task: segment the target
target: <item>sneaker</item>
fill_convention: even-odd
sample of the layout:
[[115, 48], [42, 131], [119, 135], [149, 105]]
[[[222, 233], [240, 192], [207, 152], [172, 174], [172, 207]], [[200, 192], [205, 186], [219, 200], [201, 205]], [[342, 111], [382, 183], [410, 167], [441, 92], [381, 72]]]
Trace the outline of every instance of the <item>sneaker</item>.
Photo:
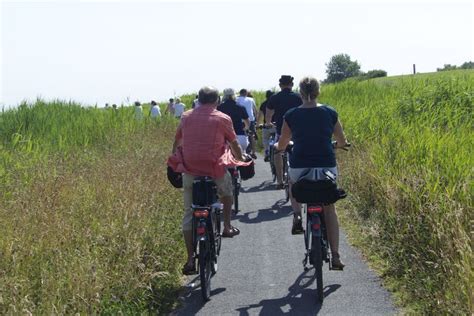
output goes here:
[[344, 269], [345, 265], [340, 259], [339, 255], [334, 255], [331, 259], [331, 269], [334, 270], [338, 270], [342, 271]]
[[267, 154], [264, 158], [264, 160], [265, 162], [269, 162], [270, 158]]
[[249, 155], [254, 159], [257, 159], [257, 157], [255, 153]]
[[192, 275], [197, 274], [197, 271], [195, 266], [193, 262], [193, 264], [187, 264], [187, 263], [183, 266], [182, 271], [182, 273], [185, 275]]
[[294, 216], [293, 221], [292, 229], [291, 231], [292, 235], [300, 234], [303, 233], [303, 229], [301, 216], [297, 215], [299, 216]]

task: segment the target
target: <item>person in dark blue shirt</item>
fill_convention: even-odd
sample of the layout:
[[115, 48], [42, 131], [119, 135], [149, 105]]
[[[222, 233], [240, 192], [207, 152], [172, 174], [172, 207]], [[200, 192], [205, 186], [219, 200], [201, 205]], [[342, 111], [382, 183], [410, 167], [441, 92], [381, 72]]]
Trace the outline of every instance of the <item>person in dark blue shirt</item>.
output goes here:
[[[282, 75], [279, 80], [280, 92], [270, 97], [267, 104], [265, 118], [267, 123], [272, 122], [272, 117], [274, 122], [276, 122], [276, 140], [278, 140], [281, 133], [283, 122], [283, 115], [290, 109], [300, 106], [303, 102], [300, 95], [292, 91], [294, 77], [287, 75]], [[285, 188], [282, 182], [282, 174], [283, 164], [282, 153], [274, 154], [274, 159], [277, 182], [277, 188], [281, 189]]]
[[[289, 170], [290, 184], [302, 178], [313, 180], [324, 179], [324, 172], [328, 170], [337, 176], [336, 160], [332, 143], [332, 135], [336, 139], [338, 147], [345, 147], [347, 143], [337, 112], [331, 107], [317, 103], [317, 98], [320, 94], [318, 81], [311, 77], [304, 77], [299, 84], [301, 94], [303, 98], [303, 104], [286, 112], [282, 126], [280, 139], [276, 146], [278, 150], [284, 150], [291, 139], [295, 143], [289, 160], [290, 166]], [[332, 257], [332, 266], [341, 269], [345, 266], [340, 259], [339, 248], [339, 225], [334, 203], [324, 207], [324, 211]], [[292, 234], [303, 232], [301, 221], [301, 207], [292, 196], [291, 201], [294, 212], [294, 216]]]
[[[267, 125], [266, 118], [265, 119], [266, 112], [266, 108], [270, 97], [274, 95], [274, 92], [271, 90], [267, 90], [266, 93], [266, 100], [260, 105], [259, 112], [257, 118], [257, 123], [260, 124], [263, 119], [263, 123], [265, 127], [262, 131], [262, 141], [264, 148], [265, 156], [264, 161], [268, 162], [269, 160], [269, 140], [272, 133], [276, 133], [275, 127], [273, 126]], [[268, 123], [274, 122], [273, 121], [273, 117], [272, 116], [272, 121]]]
[[229, 88], [223, 90], [223, 102], [216, 109], [228, 115], [232, 119], [234, 130], [237, 136], [238, 141], [241, 147], [244, 153], [249, 143], [248, 137], [245, 130], [249, 128], [249, 117], [245, 108], [240, 106], [236, 103], [235, 92], [233, 89]]

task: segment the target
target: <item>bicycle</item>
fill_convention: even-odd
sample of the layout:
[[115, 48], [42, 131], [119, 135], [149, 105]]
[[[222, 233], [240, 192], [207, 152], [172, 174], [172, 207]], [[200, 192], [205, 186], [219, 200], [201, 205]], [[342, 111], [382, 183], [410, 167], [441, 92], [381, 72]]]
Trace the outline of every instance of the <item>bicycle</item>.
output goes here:
[[240, 174], [238, 168], [229, 168], [228, 170], [231, 175], [233, 187], [233, 190], [234, 208], [233, 210], [235, 215], [239, 212], [239, 201], [238, 199], [240, 191], [241, 185], [241, 181]]
[[[322, 269], [324, 261], [329, 264], [329, 270], [342, 270], [333, 268], [331, 258], [324, 215], [324, 206], [334, 203], [338, 200], [346, 197], [347, 195], [344, 190], [338, 188], [336, 182], [335, 175], [328, 170], [324, 172], [326, 179], [314, 181], [305, 179], [299, 180], [293, 185], [292, 193], [297, 202], [302, 203], [303, 213], [303, 217], [306, 217], [306, 227], [304, 230], [305, 256], [302, 263], [305, 271], [310, 270], [307, 266], [308, 262], [314, 267], [317, 284], [317, 296], [321, 304], [324, 300], [323, 283], [323, 273]], [[345, 146], [349, 147], [350, 143]]]
[[199, 269], [202, 296], [205, 301], [210, 300], [211, 276], [217, 272], [217, 259], [220, 253], [221, 245], [221, 222], [222, 204], [217, 202], [217, 188], [215, 183], [211, 177], [197, 177], [193, 182], [193, 201], [192, 205], [193, 217], [193, 236], [194, 258], [197, 262]]
[[[265, 152], [265, 157], [268, 157], [268, 161], [270, 165], [272, 176], [272, 182], [276, 182], [276, 171], [274, 161], [273, 159], [274, 155], [274, 149], [273, 145], [274, 145], [276, 141], [275, 140], [276, 134], [277, 133], [273, 132], [270, 134], [269, 141], [269, 147], [268, 152]], [[257, 127], [260, 129], [274, 129], [274, 127], [261, 124]]]
[[283, 187], [285, 190], [285, 198], [286, 202], [288, 202], [290, 198], [289, 173], [288, 175], [289, 165], [289, 159], [288, 155], [291, 151], [293, 147], [293, 143], [291, 140], [290, 142], [285, 150], [281, 150], [279, 151], [275, 149], [273, 144], [272, 147], [273, 155], [277, 154], [282, 153], [282, 181]]

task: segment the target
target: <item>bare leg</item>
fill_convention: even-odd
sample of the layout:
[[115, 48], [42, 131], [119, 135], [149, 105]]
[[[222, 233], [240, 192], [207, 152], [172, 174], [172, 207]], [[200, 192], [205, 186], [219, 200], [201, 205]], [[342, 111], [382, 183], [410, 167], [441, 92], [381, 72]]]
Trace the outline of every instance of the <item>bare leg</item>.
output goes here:
[[278, 184], [282, 184], [283, 180], [282, 179], [283, 160], [282, 153], [275, 153], [274, 156], [274, 160], [277, 182]]
[[221, 199], [220, 199], [223, 204], [223, 208], [224, 226], [224, 231], [230, 231], [231, 227], [231, 212], [233, 201], [233, 197], [231, 196], [227, 196], [225, 197], [221, 197]]
[[339, 247], [339, 225], [337, 215], [334, 204], [329, 204], [331, 205], [324, 206], [324, 213], [327, 230], [329, 243], [333, 256], [339, 258], [339, 253], [338, 249]]
[[291, 189], [293, 184], [290, 181], [289, 185], [290, 185], [289, 189], [290, 195], [290, 201], [293, 211], [295, 215], [301, 216], [301, 204], [296, 201], [293, 197], [292, 195], [292, 191]]

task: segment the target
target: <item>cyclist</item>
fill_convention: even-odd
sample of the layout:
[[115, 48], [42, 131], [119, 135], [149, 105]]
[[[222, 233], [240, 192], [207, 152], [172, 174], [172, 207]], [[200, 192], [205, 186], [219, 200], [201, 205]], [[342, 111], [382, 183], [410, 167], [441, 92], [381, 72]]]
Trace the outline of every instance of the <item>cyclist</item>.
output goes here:
[[[269, 128], [264, 128], [262, 131], [262, 141], [264, 148], [265, 156], [264, 161], [267, 162], [269, 161], [269, 140], [271, 133], [275, 133], [275, 129], [276, 128], [273, 127]], [[266, 112], [266, 108], [269, 98], [275, 93], [271, 90], [267, 90], [266, 93], [266, 100], [261, 104], [257, 117], [257, 124], [261, 124], [263, 120], [263, 125], [267, 125], [266, 122], [265, 116]], [[268, 123], [274, 122], [273, 121], [273, 117], [271, 122]]]
[[185, 110], [185, 104], [181, 102], [181, 100], [180, 98], [176, 98], [175, 102], [173, 106], [173, 113], [176, 119], [177, 118], [181, 118], [181, 117]]
[[[299, 88], [304, 101], [301, 106], [289, 110], [285, 113], [280, 139], [276, 146], [278, 150], [284, 150], [292, 138], [294, 146], [289, 158], [290, 166], [289, 170], [290, 184], [302, 178], [313, 180], [324, 179], [324, 171], [328, 170], [337, 176], [336, 160], [332, 143], [332, 135], [336, 139], [338, 147], [345, 147], [347, 143], [342, 126], [338, 118], [338, 114], [332, 107], [316, 103], [320, 92], [319, 82], [314, 77], [305, 77], [300, 81]], [[340, 259], [339, 250], [339, 225], [334, 203], [324, 207], [324, 212], [326, 223], [329, 243], [332, 255], [332, 266], [342, 269], [344, 265]], [[292, 229], [292, 234], [303, 232], [301, 221], [301, 207], [291, 196], [291, 203], [295, 214]]]
[[165, 111], [165, 113], [169, 114], [174, 116], [174, 98], [170, 98], [166, 108]]
[[249, 137], [251, 153], [252, 158], [256, 159], [257, 157], [255, 153], [255, 146], [256, 140], [255, 141], [256, 130], [256, 124], [255, 126], [256, 114], [257, 114], [255, 102], [253, 98], [248, 97], [248, 91], [245, 89], [241, 89], [239, 92], [239, 96], [236, 100], [237, 104], [245, 108], [247, 112], [250, 121], [249, 132], [250, 132]]
[[[266, 110], [265, 119], [268, 126], [272, 122], [276, 122], [276, 137], [275, 139], [277, 142], [280, 137], [283, 123], [283, 115], [290, 109], [300, 106], [303, 102], [300, 96], [296, 93], [292, 91], [294, 77], [287, 75], [282, 75], [279, 80], [280, 92], [270, 97], [266, 106]], [[274, 161], [277, 180], [277, 188], [281, 189], [285, 188], [282, 182], [282, 174], [283, 164], [282, 153], [275, 153], [274, 157]]]
[[159, 105], [154, 101], [151, 101], [150, 106], [151, 104], [150, 113], [150, 117], [155, 119], [161, 116], [161, 113]]
[[183, 274], [190, 274], [195, 273], [195, 269], [193, 257], [192, 230], [192, 187], [195, 176], [208, 176], [214, 178], [220, 199], [224, 206], [224, 224], [223, 237], [232, 237], [239, 234], [239, 230], [231, 225], [231, 214], [233, 190], [231, 176], [226, 170], [227, 167], [232, 167], [249, 164], [243, 162], [242, 152], [236, 137], [231, 119], [221, 112], [216, 110], [219, 93], [217, 89], [207, 86], [200, 89], [198, 95], [200, 106], [193, 110], [186, 111], [182, 116], [174, 141], [172, 153], [168, 160], [168, 165], [176, 172], [183, 172], [184, 217], [182, 223], [182, 228], [188, 256], [187, 261], [183, 268]]
[[137, 101], [134, 103], [135, 107], [135, 111], [134, 113], [135, 119], [139, 120], [143, 119], [143, 109], [141, 103], [138, 101]]
[[237, 105], [235, 98], [235, 93], [233, 89], [229, 88], [223, 90], [223, 102], [216, 109], [228, 115], [232, 119], [233, 127], [242, 150], [244, 153], [249, 143], [248, 138], [245, 131], [249, 126], [249, 119], [248, 115], [246, 111], [243, 107]]

